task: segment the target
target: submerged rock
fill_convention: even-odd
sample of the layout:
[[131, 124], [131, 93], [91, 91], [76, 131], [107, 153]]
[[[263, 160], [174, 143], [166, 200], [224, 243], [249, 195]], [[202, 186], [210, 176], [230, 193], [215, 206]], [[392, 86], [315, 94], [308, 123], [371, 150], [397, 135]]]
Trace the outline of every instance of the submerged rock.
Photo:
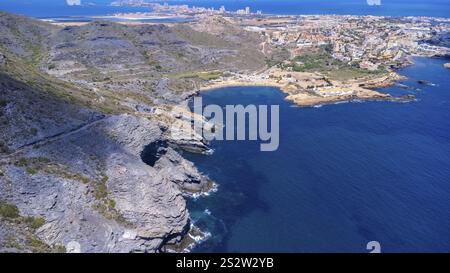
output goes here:
[[417, 83], [424, 85], [431, 86], [435, 86], [435, 84], [429, 81], [425, 80], [418, 80]]

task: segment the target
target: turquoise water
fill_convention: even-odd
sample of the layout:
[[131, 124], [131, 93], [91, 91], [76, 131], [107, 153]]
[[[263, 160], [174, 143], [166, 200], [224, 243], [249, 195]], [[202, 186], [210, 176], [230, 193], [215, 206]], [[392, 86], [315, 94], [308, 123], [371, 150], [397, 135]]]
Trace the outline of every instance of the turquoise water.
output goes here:
[[[200, 252], [210, 251], [231, 252], [366, 252], [366, 243], [375, 240], [381, 242], [382, 252], [450, 251], [450, 71], [442, 67], [445, 59], [415, 59], [415, 65], [403, 69], [400, 73], [409, 77], [403, 84], [420, 89], [415, 91], [398, 88], [387, 88], [382, 91], [397, 94], [416, 94], [418, 101], [409, 103], [370, 102], [330, 105], [319, 108], [298, 108], [283, 100], [284, 95], [275, 88], [259, 87], [241, 87], [220, 89], [202, 94], [204, 102], [222, 105], [231, 104], [280, 104], [280, 149], [275, 152], [263, 153], [259, 151], [259, 144], [254, 142], [236, 142], [216, 141], [211, 144], [215, 151], [212, 156], [187, 155], [200, 169], [219, 184], [219, 190], [208, 197], [190, 201], [189, 205], [194, 224], [213, 235], [193, 251]], [[437, 85], [431, 86], [418, 84], [416, 80], [427, 80]]]

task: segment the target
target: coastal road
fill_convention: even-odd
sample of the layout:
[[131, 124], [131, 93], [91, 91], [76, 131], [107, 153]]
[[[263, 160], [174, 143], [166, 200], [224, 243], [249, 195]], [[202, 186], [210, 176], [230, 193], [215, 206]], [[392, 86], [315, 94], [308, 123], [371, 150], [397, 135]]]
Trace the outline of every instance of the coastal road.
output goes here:
[[56, 134], [42, 138], [38, 140], [28, 143], [19, 147], [15, 149], [15, 151], [9, 154], [0, 156], [0, 163], [5, 163], [15, 156], [21, 153], [25, 152], [34, 147], [38, 145], [45, 145], [50, 142], [59, 140], [75, 134], [87, 129], [99, 123], [108, 117], [106, 115], [102, 115], [93, 121], [88, 122], [80, 125], [76, 127]]

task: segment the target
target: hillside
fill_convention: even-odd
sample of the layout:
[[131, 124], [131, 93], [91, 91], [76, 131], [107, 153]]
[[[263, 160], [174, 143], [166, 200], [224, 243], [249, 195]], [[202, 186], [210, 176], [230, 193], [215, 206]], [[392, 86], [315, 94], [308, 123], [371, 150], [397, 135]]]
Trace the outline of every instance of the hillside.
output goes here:
[[[164, 26], [140, 26], [130, 27], [104, 22], [96, 22], [80, 27], [61, 28], [23, 17], [1, 13], [0, 18], [0, 125], [0, 252], [151, 252], [164, 251], [168, 245], [181, 242], [191, 228], [184, 195], [204, 191], [211, 187], [211, 182], [178, 153], [181, 149], [205, 153], [207, 147], [201, 138], [183, 133], [183, 123], [191, 124], [172, 111], [171, 101], [180, 101], [193, 90], [166, 89], [160, 82], [170, 85], [187, 79], [174, 77], [163, 78], [165, 74], [183, 72], [188, 63], [177, 59], [179, 53], [190, 54], [198, 68], [209, 65], [201, 53]], [[144, 163], [149, 156], [153, 160], [151, 165]], [[176, 121], [181, 127], [172, 126]], [[177, 130], [177, 134], [171, 134], [171, 130]]]

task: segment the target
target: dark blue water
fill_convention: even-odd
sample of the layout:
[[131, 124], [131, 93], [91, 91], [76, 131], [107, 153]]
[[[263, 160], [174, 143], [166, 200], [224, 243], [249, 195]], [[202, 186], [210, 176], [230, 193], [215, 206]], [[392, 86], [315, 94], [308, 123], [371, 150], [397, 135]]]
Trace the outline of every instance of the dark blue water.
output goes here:
[[65, 0], [1, 0], [0, 5], [0, 10], [8, 11], [12, 13], [24, 15], [41, 19], [50, 19], [56, 22], [88, 22], [98, 20], [120, 21], [149, 22], [161, 23], [174, 22], [184, 22], [189, 21], [189, 19], [180, 17], [151, 19], [145, 19], [133, 20], [117, 18], [97, 18], [94, 16], [100, 16], [111, 15], [117, 13], [149, 12], [150, 8], [140, 7], [120, 7], [110, 6], [111, 1], [107, 0], [87, 1], [82, 1], [83, 5], [79, 6], [68, 6]]
[[[207, 198], [189, 202], [190, 211], [197, 226], [212, 233], [212, 237], [194, 251], [309, 252], [326, 252], [341, 251], [364, 252], [368, 241], [379, 240], [383, 251], [391, 252], [406, 251], [450, 251], [450, 71], [441, 67], [445, 60], [429, 59], [417, 59], [415, 65], [401, 71], [410, 78], [404, 83], [422, 90], [414, 91], [391, 87], [383, 91], [395, 94], [415, 93], [420, 100], [416, 102], [405, 104], [377, 102], [353, 103], [327, 106], [320, 108], [296, 108], [283, 100], [284, 95], [274, 88], [227, 88], [203, 94], [206, 103], [227, 104], [279, 104], [281, 108], [281, 131], [280, 150], [270, 153], [259, 153], [259, 142], [213, 142], [213, 147], [216, 151], [211, 157], [190, 155], [200, 169], [220, 184], [219, 191]], [[225, 5], [229, 11], [247, 6], [274, 14], [335, 14], [450, 17], [450, 4], [448, 0], [382, 0], [382, 6], [369, 7], [364, 0], [260, 0], [256, 1], [240, 0], [192, 0], [171, 2], [209, 7]], [[68, 7], [63, 0], [0, 0], [0, 10], [42, 18], [95, 16], [121, 12], [147, 11], [146, 8], [108, 7], [109, 0], [82, 1], [85, 5], [79, 7]], [[428, 80], [439, 85], [434, 87], [416, 84], [417, 79]], [[86, 5], [90, 1], [97, 5]], [[207, 208], [212, 214], [204, 213]]]
[[[250, 0], [183, 0], [169, 1], [160, 1], [160, 3], [167, 2], [171, 4], [184, 4], [219, 8], [222, 4], [229, 10], [235, 11], [235, 10], [250, 6], [253, 11], [260, 10], [268, 14], [336, 14], [367, 15], [400, 16], [418, 16], [449, 17], [450, 13], [450, 4], [448, 0], [381, 0], [382, 6], [369, 6], [366, 0], [339, 0], [335, 1], [325, 0], [260, 0], [256, 1]], [[0, 10], [2, 10], [34, 17], [47, 18], [69, 16], [81, 16], [104, 15], [119, 12], [149, 11], [147, 8], [115, 7], [108, 6], [112, 0], [82, 0], [83, 6], [67, 6], [65, 0], [0, 0]], [[90, 6], [89, 2], [95, 4]]]
[[[400, 73], [410, 78], [403, 83], [422, 90], [414, 91], [397, 88], [388, 88], [383, 91], [395, 94], [416, 94], [418, 102], [406, 103], [372, 102], [339, 104], [315, 108], [296, 108], [283, 100], [284, 95], [274, 88], [260, 87], [244, 87], [220, 89], [202, 94], [204, 102], [222, 105], [233, 104], [280, 104], [280, 147], [278, 151], [265, 153], [259, 151], [259, 143], [218, 141], [211, 143], [216, 152], [210, 156], [188, 155], [202, 171], [219, 183], [219, 190], [209, 197], [191, 201], [189, 205], [193, 220], [197, 226], [212, 233], [212, 237], [196, 248], [197, 252], [211, 251], [240, 252], [367, 252], [366, 243], [373, 240], [379, 241], [384, 252], [450, 251], [450, 71], [442, 66], [445, 60], [435, 59], [416, 59], [416, 64], [404, 69]], [[428, 80], [438, 86], [419, 85], [416, 80]], [[207, 208], [211, 214], [204, 213]]]
[[214, 1], [202, 0], [181, 0], [173, 3], [194, 4], [200, 6], [219, 8], [222, 4], [229, 10], [241, 9], [247, 6], [251, 7], [252, 11], [261, 10], [267, 14], [324, 14], [355, 15], [369, 15], [392, 16], [419, 16], [446, 17], [450, 17], [450, 2], [447, 0], [381, 0], [381, 6], [369, 6], [366, 0], [267, 0], [259, 0], [255, 1], [249, 0], [218, 0]]
[[[115, 7], [109, 6], [110, 1], [107, 0], [81, 1], [85, 4], [81, 6], [68, 6], [65, 0], [0, 0], [0, 10], [7, 11], [13, 13], [39, 18], [69, 17], [96, 16], [111, 14], [119, 12], [130, 12], [149, 11], [149, 8], [123, 7]], [[93, 3], [96, 5], [89, 5], [86, 3]]]

